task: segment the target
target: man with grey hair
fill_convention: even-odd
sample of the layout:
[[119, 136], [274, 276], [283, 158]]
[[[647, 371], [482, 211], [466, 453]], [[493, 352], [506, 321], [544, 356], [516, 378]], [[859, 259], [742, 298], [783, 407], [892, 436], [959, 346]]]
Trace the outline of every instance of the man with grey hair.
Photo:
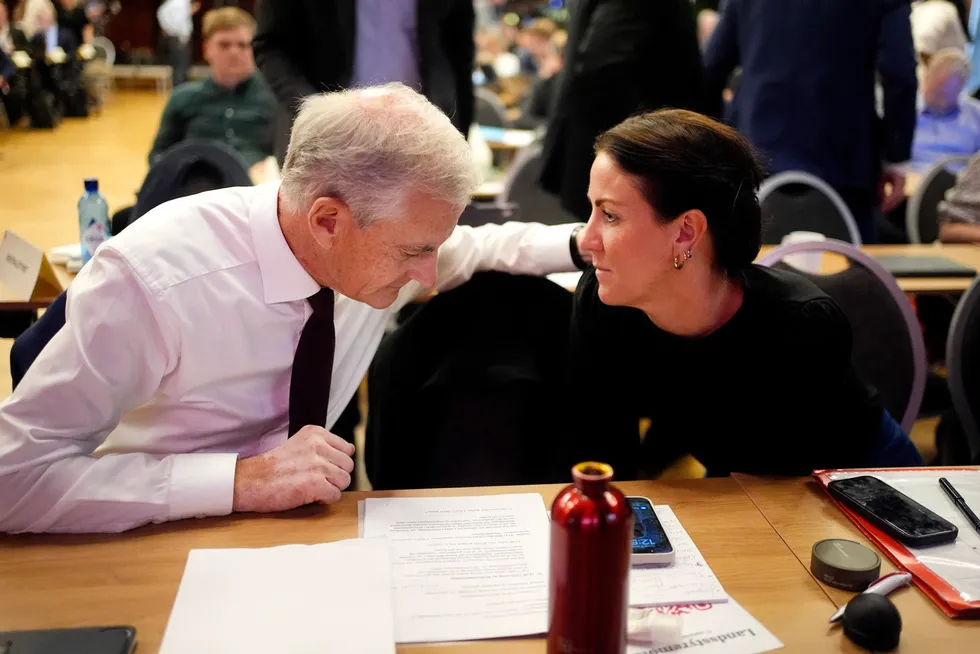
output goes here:
[[69, 288], [66, 323], [37, 358], [14, 393], [0, 405], [0, 531], [121, 531], [146, 523], [242, 511], [277, 512], [312, 502], [332, 503], [351, 482], [353, 446], [328, 431], [355, 393], [393, 313], [431, 287], [447, 289], [488, 268], [534, 275], [572, 269], [573, 227], [514, 223], [457, 229], [455, 224], [477, 181], [468, 145], [446, 116], [423, 97], [399, 84], [307, 98], [296, 120], [280, 184], [217, 190], [163, 204], [101, 247]]

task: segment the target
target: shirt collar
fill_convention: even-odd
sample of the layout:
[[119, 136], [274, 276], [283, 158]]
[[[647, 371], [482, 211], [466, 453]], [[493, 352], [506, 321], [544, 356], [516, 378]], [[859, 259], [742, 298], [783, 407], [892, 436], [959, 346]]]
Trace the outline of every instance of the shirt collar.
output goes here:
[[262, 280], [264, 301], [268, 304], [296, 301], [310, 297], [320, 290], [320, 286], [306, 271], [290, 249], [282, 232], [278, 218], [278, 202], [279, 182], [271, 182], [255, 187], [256, 198], [251, 204], [249, 212], [249, 223], [254, 249]]

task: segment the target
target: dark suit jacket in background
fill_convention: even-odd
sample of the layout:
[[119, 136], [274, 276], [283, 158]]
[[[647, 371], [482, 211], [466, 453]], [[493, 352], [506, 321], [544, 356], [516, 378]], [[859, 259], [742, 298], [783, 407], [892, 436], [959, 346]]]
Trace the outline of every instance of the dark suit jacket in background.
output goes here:
[[[280, 104], [280, 115], [277, 127], [277, 152], [281, 162], [285, 153], [289, 129], [300, 99], [315, 93], [345, 88], [349, 85], [354, 67], [356, 28], [356, 0], [262, 0], [257, 7], [257, 29], [253, 44], [257, 65], [274, 91]], [[472, 0], [417, 0], [417, 24], [422, 92], [451, 118], [454, 125], [466, 135], [472, 121], [474, 106], [472, 82], [475, 54], [473, 34], [475, 17]]]
[[0, 76], [9, 82], [13, 77], [16, 71], [16, 70], [11, 60], [6, 53], [0, 48]]
[[[719, 24], [705, 48], [706, 84], [716, 115], [720, 113], [721, 93], [732, 71], [740, 65], [742, 72], [731, 115], [733, 125], [767, 155], [772, 173], [794, 169], [816, 174], [836, 188], [869, 191], [875, 189], [882, 161], [899, 162], [909, 160], [916, 119], [916, 63], [911, 34], [909, 0], [728, 0], [723, 3]], [[884, 117], [880, 120], [875, 107], [876, 71], [883, 89]]]
[[545, 141], [542, 184], [547, 190], [560, 195], [565, 209], [586, 220], [590, 212], [586, 196], [596, 137], [633, 114], [665, 107], [701, 109], [702, 70], [691, 0], [573, 0], [570, 4], [569, 35], [563, 67]]

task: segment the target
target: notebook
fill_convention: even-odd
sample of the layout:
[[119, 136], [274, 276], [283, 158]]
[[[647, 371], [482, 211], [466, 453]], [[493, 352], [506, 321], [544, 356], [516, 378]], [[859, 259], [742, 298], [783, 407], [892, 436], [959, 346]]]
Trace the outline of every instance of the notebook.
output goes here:
[[874, 257], [886, 270], [896, 278], [911, 277], [975, 277], [977, 270], [940, 256], [885, 255], [884, 255]]

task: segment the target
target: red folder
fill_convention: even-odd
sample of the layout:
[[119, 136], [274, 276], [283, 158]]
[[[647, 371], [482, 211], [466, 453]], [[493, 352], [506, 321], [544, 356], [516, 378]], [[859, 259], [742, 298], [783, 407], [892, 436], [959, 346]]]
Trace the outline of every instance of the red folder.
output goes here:
[[[980, 601], [967, 601], [962, 598], [960, 593], [942, 578], [916, 559], [914, 555], [903, 545], [853, 512], [828, 493], [829, 497], [878, 549], [882, 552], [900, 569], [912, 574], [914, 584], [928, 596], [949, 616], [955, 618], [980, 618]], [[893, 468], [889, 469], [845, 470], [818, 470], [812, 474], [826, 492], [831, 475], [838, 472], [855, 472], [871, 474], [878, 472], [900, 472], [904, 470], [922, 472], [933, 470], [937, 473], [937, 477], [952, 471], [976, 471], [976, 468]]]

